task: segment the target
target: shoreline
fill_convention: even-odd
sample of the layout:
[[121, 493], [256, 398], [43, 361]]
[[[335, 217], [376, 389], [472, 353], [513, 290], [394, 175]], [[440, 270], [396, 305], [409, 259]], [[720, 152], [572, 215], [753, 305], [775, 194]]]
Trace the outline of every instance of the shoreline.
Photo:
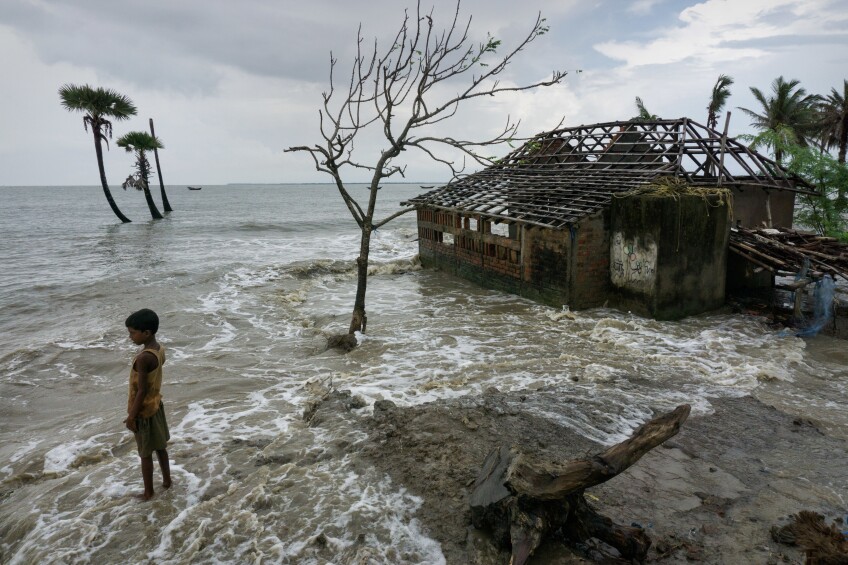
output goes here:
[[[784, 413], [751, 397], [711, 399], [713, 414], [690, 416], [677, 435], [651, 451], [616, 478], [585, 491], [588, 501], [601, 513], [621, 525], [639, 524], [653, 540], [647, 561], [663, 563], [803, 563], [802, 549], [772, 541], [770, 528], [787, 524], [790, 516], [804, 509], [824, 514], [826, 521], [845, 520], [845, 471], [848, 467], [848, 441], [827, 435], [811, 420]], [[440, 543], [447, 563], [485, 565], [509, 562], [509, 553], [492, 545], [488, 535], [471, 526], [468, 499], [485, 456], [498, 445], [515, 446], [538, 457], [555, 461], [591, 456], [605, 448], [548, 418], [537, 416], [532, 407], [541, 406], [567, 412], [569, 400], [553, 390], [503, 393], [491, 388], [483, 394], [401, 408], [386, 400], [375, 403], [373, 416], [358, 416], [359, 403], [346, 392], [333, 392], [310, 412], [311, 426], [339, 419], [368, 433], [368, 438], [352, 455], [359, 465], [374, 467], [390, 476], [394, 483], [423, 499], [416, 516], [425, 534]], [[598, 549], [586, 545], [579, 552], [557, 539], [545, 540], [528, 563], [588, 563]]]

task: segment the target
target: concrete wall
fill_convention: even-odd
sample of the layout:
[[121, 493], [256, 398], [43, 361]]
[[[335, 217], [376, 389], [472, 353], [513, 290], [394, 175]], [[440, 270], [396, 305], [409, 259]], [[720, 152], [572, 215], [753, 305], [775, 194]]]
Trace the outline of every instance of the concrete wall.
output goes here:
[[728, 252], [727, 265], [726, 290], [728, 292], [747, 289], [756, 289], [773, 288], [775, 277], [771, 272], [756, 265], [744, 258], [732, 252]]
[[[766, 191], [758, 188], [746, 188], [742, 190], [735, 188], [732, 189], [733, 197], [733, 221], [735, 226], [738, 220], [742, 227], [762, 227], [767, 222], [766, 201]], [[792, 227], [795, 199], [795, 192], [774, 190], [769, 192], [769, 197], [773, 227]]]
[[611, 211], [610, 276], [614, 306], [659, 319], [677, 319], [718, 308], [724, 304], [727, 251], [729, 232], [729, 207], [712, 197], [710, 205], [700, 196], [661, 197], [641, 195], [633, 197], [613, 199]]

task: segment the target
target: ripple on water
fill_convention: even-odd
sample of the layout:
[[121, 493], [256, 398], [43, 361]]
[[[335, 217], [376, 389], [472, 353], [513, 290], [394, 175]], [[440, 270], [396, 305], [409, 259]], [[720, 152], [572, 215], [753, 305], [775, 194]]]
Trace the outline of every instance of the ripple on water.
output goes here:
[[[81, 224], [92, 245], [60, 244], [54, 254], [42, 237], [39, 254], [18, 271], [33, 275], [0, 288], [0, 298], [29, 292], [0, 355], [2, 510], [3, 553], [11, 562], [78, 561], [180, 563], [194, 561], [358, 562], [443, 563], [440, 547], [423, 533], [414, 516], [421, 501], [373, 470], [358, 468], [352, 455], [364, 439], [343, 421], [303, 422], [303, 410], [331, 386], [352, 391], [370, 405], [383, 398], [406, 406], [480, 393], [493, 386], [505, 391], [533, 390], [547, 399], [528, 408], [600, 443], [615, 443], [655, 413], [687, 401], [696, 413], [708, 413], [716, 396], [752, 394], [798, 413], [811, 410], [830, 427], [846, 429], [846, 349], [821, 351], [821, 341], [779, 337], [754, 318], [720, 314], [663, 323], [605, 309], [575, 312], [545, 306], [418, 267], [415, 220], [375, 234], [368, 291], [368, 332], [349, 356], [323, 349], [324, 336], [347, 328], [354, 291], [357, 233], [326, 215], [320, 231], [277, 230], [293, 212], [275, 205], [278, 189], [258, 190], [268, 201], [248, 205], [224, 187], [208, 191], [233, 214], [220, 218], [219, 208], [174, 216], [164, 224], [129, 227]], [[154, 304], [164, 320], [159, 336], [169, 350], [164, 395], [173, 438], [169, 449], [175, 486], [148, 505], [137, 504], [126, 495], [140, 488], [138, 461], [130, 435], [121, 429], [128, 363], [134, 351], [121, 325], [129, 310]], [[141, 281], [133, 275], [141, 267], [148, 271]], [[55, 271], [36, 277], [52, 261]], [[317, 214], [326, 211], [310, 199]], [[192, 200], [201, 207], [211, 200]]]

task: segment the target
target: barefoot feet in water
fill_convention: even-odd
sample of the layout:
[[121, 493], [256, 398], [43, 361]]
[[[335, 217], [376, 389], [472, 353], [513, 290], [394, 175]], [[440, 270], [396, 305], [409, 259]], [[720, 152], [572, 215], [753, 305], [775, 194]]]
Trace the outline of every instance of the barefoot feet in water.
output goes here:
[[[154, 497], [155, 492], [151, 491], [152, 492], [143, 492], [132, 495], [134, 496], [132, 497], [141, 501], [148, 501]], [[172, 485], [171, 480], [166, 480], [168, 481], [163, 481], [162, 485], [161, 485], [163, 489], [169, 489]]]

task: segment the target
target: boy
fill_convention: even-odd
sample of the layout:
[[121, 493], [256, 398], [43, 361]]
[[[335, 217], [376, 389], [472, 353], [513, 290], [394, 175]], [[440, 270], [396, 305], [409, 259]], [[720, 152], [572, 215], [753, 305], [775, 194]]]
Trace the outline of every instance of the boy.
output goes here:
[[127, 428], [134, 433], [138, 451], [141, 461], [144, 490], [138, 497], [146, 501], [154, 496], [152, 454], [155, 450], [163, 478], [162, 488], [168, 489], [171, 485], [170, 469], [166, 447], [170, 436], [161, 399], [162, 367], [165, 361], [164, 347], [157, 342], [155, 335], [158, 330], [159, 322], [157, 314], [149, 309], [142, 309], [130, 315], [125, 322], [131, 341], [143, 348], [133, 359], [129, 381], [128, 415], [124, 422]]

